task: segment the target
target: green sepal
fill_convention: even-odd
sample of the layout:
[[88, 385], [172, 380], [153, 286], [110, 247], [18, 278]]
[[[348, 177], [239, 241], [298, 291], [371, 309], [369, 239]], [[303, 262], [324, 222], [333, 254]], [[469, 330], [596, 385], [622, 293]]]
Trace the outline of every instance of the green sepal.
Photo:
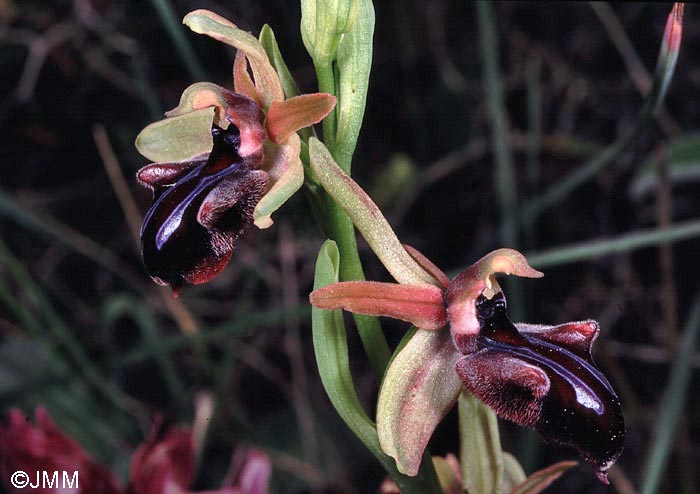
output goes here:
[[211, 130], [212, 122], [214, 118], [215, 111], [214, 107], [207, 107], [174, 117], [154, 122], [143, 129], [136, 138], [135, 145], [140, 154], [154, 162], [176, 162], [190, 160], [197, 156], [210, 152], [213, 145]]

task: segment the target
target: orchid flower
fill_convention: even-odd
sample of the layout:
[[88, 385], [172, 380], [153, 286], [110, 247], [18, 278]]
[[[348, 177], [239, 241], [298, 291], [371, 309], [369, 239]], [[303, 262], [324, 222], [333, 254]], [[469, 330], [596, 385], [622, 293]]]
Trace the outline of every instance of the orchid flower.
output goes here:
[[208, 282], [222, 271], [230, 259], [237, 239], [246, 227], [253, 223], [260, 229], [272, 226], [272, 215], [304, 182], [303, 167], [300, 158], [301, 143], [297, 131], [322, 120], [335, 107], [335, 97], [324, 93], [301, 95], [285, 99], [282, 84], [260, 41], [222, 17], [203, 9], [187, 14], [183, 22], [195, 31], [237, 48], [233, 71], [235, 93], [209, 82], [195, 83], [185, 90], [177, 107], [166, 113], [167, 118], [149, 125], [137, 136], [136, 147], [143, 156], [156, 162], [141, 169], [137, 174], [139, 182], [153, 190], [153, 201], [145, 218], [141, 232], [142, 254], [146, 270], [156, 283], [171, 286], [176, 297], [185, 283], [199, 284]]
[[589, 351], [600, 329], [594, 321], [575, 322], [554, 326], [514, 324], [507, 317], [505, 297], [495, 277], [499, 273], [531, 278], [544, 276], [529, 265], [522, 254], [512, 249], [499, 249], [488, 254], [451, 280], [432, 262], [415, 249], [402, 245], [375, 203], [335, 162], [325, 146], [315, 139], [309, 139], [311, 167], [325, 189], [347, 212], [372, 249], [398, 284], [361, 281], [336, 282], [316, 289], [310, 296], [311, 304], [320, 309], [342, 309], [361, 314], [393, 317], [410, 323], [420, 329], [395, 354], [384, 376], [378, 398], [376, 428], [382, 452], [395, 459], [398, 472], [411, 476], [418, 473], [424, 451], [436, 427], [456, 402], [463, 388], [506, 419], [536, 429], [548, 442], [574, 447], [582, 457], [596, 468], [601, 480], [607, 481], [606, 472], [621, 453], [624, 443], [624, 422], [619, 400], [604, 376], [595, 366]]
[[[396, 459], [399, 471], [415, 476], [424, 450], [436, 426], [455, 402], [462, 386], [502, 417], [538, 431], [547, 442], [575, 448], [582, 458], [595, 467], [601, 480], [606, 481], [606, 472], [622, 452], [625, 431], [620, 402], [610, 384], [593, 362], [590, 349], [600, 330], [598, 324], [591, 320], [548, 326], [512, 323], [508, 317], [505, 297], [495, 277], [499, 273], [535, 278], [543, 275], [529, 266], [523, 255], [513, 249], [499, 249], [483, 257], [451, 281], [428, 260], [414, 249], [407, 247], [407, 252], [438, 281], [440, 285], [363, 282], [339, 282], [316, 290], [310, 294], [311, 304], [324, 309], [342, 309], [361, 314], [392, 317], [406, 321], [427, 332], [441, 332], [442, 327], [449, 327], [449, 339], [434, 339], [432, 345], [423, 345], [424, 354], [413, 354], [409, 347], [407, 357], [400, 352], [387, 371], [378, 402], [377, 429], [383, 450]], [[447, 363], [454, 373], [447, 376], [443, 371]]]

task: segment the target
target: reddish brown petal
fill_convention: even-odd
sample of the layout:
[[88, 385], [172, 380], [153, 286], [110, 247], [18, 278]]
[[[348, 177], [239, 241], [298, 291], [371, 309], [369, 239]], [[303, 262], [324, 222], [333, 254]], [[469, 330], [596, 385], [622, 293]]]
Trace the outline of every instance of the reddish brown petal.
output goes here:
[[446, 288], [450, 284], [450, 280], [445, 273], [419, 251], [411, 246], [403, 243], [403, 246], [410, 256], [427, 272], [435, 278], [435, 279], [441, 286]]
[[264, 191], [266, 180], [266, 172], [250, 169], [255, 163], [255, 157], [241, 158], [237, 153], [239, 136], [235, 125], [224, 131], [216, 127], [211, 131], [214, 135], [214, 147], [207, 161], [197, 166], [170, 187], [154, 190], [154, 201], [145, 218], [141, 233], [141, 245], [144, 264], [149, 275], [158, 283], [172, 286], [174, 294], [178, 294], [184, 281], [197, 284], [209, 281], [223, 269], [230, 258], [237, 238], [252, 221], [253, 212]]
[[153, 189], [157, 187], [161, 187], [171, 185], [184, 176], [185, 173], [202, 164], [207, 160], [208, 154], [199, 159], [199, 158], [182, 162], [170, 163], [154, 163], [141, 168], [137, 173], [137, 180], [146, 187]]
[[270, 105], [268, 112], [266, 125], [270, 140], [276, 143], [281, 143], [298, 130], [319, 122], [332, 111], [336, 103], [336, 98], [329, 94], [321, 93], [296, 96], [283, 101], [273, 101]]
[[325, 309], [343, 309], [356, 313], [378, 316], [388, 316], [409, 322], [422, 329], [431, 330], [438, 330], [446, 324], [446, 316], [441, 289], [431, 285], [405, 285], [389, 283], [367, 282], [354, 281], [336, 283], [311, 292], [310, 301], [314, 306]]
[[238, 148], [238, 154], [244, 158], [260, 154], [262, 158], [262, 147], [266, 137], [266, 131], [262, 124], [264, 117], [261, 107], [253, 100], [243, 95], [234, 93], [226, 90], [224, 93], [228, 106], [226, 111], [227, 117], [238, 129], [240, 134], [240, 144]]
[[518, 331], [532, 337], [553, 343], [568, 350], [582, 358], [586, 359], [589, 363], [593, 363], [591, 356], [591, 347], [597, 337], [599, 330], [599, 326], [597, 322], [592, 320], [587, 321], [571, 322], [561, 324], [556, 326], [534, 325], [519, 323], [516, 324]]
[[245, 53], [239, 49], [236, 54], [234, 62], [233, 72], [234, 86], [235, 92], [246, 96], [256, 101], [258, 105], [262, 105], [262, 102], [248, 71], [248, 62]]
[[[215, 278], [226, 266], [232, 257], [233, 251], [229, 251], [221, 255], [212, 254], [201, 259], [191, 270], [182, 273], [182, 278], [187, 282], [191, 284], [203, 284], [208, 282]], [[173, 293], [177, 296], [179, 293]]]
[[544, 274], [530, 267], [522, 253], [515, 250], [504, 248], [491, 252], [459, 274], [450, 284], [445, 293], [445, 297], [450, 328], [455, 343], [463, 353], [472, 353], [475, 349], [475, 338], [479, 331], [479, 324], [476, 317], [475, 300], [482, 294], [490, 297], [499, 292], [500, 288], [495, 278], [496, 274], [511, 274], [522, 277], [537, 278]]
[[562, 461], [532, 474], [524, 481], [518, 485], [514, 486], [510, 492], [512, 494], [538, 494], [551, 485], [556, 480], [567, 470], [579, 464], [574, 461]]

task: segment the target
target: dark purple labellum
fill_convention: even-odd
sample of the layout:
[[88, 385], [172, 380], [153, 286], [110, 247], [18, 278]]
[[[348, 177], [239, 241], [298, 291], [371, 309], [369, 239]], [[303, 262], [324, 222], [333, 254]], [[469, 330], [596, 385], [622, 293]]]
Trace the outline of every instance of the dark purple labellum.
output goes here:
[[596, 368], [590, 353], [590, 347], [598, 332], [598, 324], [591, 320], [551, 327], [522, 325], [517, 327], [508, 319], [505, 297], [499, 292], [491, 300], [482, 295], [476, 300], [476, 311], [480, 326], [475, 352], [462, 357], [456, 365], [456, 369], [467, 389], [505, 418], [522, 425], [533, 427], [549, 442], [575, 448], [582, 457], [596, 468], [602, 481], [607, 482], [605, 472], [616, 461], [624, 446], [625, 426], [619, 399], [603, 374]]
[[142, 254], [145, 267], [151, 277], [158, 283], [171, 286], [177, 296], [185, 281], [194, 284], [205, 283], [217, 275], [229, 261], [236, 240], [246, 226], [251, 223], [253, 211], [263, 194], [268, 177], [265, 172], [253, 169], [259, 164], [260, 155], [243, 158], [238, 154], [240, 139], [238, 130], [233, 124], [226, 130], [213, 126], [213, 149], [207, 158], [181, 163], [157, 163], [143, 168], [138, 174], [139, 181], [153, 188], [154, 200], [146, 215], [141, 231]]

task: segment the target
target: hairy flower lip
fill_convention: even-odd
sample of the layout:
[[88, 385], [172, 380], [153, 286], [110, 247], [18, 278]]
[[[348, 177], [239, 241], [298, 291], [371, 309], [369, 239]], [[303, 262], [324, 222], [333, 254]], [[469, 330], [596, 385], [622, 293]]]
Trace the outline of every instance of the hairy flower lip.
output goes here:
[[619, 399], [605, 377], [596, 367], [590, 353], [590, 346], [600, 330], [594, 321], [585, 321], [549, 327], [524, 325], [516, 326], [508, 319], [505, 298], [500, 291], [490, 299], [482, 295], [475, 301], [480, 329], [475, 349], [471, 344], [455, 368], [467, 389], [503, 417], [519, 424], [532, 427], [540, 433], [547, 442], [572, 447], [588, 462], [594, 466], [600, 479], [606, 481], [605, 473], [620, 455], [624, 446], [625, 426]]
[[205, 161], [200, 160], [186, 163], [170, 164], [155, 163], [140, 170], [136, 176], [153, 188], [154, 199], [145, 217], [141, 232], [142, 257], [147, 271], [156, 283], [172, 286], [175, 297], [179, 294], [184, 282], [196, 284], [207, 282], [219, 273], [229, 260], [237, 238], [252, 221], [253, 209], [262, 196], [267, 180], [266, 173], [257, 169], [262, 156], [258, 153], [243, 157], [238, 152], [241, 142], [237, 126], [230, 125], [226, 131], [215, 126], [211, 129], [215, 145]]

